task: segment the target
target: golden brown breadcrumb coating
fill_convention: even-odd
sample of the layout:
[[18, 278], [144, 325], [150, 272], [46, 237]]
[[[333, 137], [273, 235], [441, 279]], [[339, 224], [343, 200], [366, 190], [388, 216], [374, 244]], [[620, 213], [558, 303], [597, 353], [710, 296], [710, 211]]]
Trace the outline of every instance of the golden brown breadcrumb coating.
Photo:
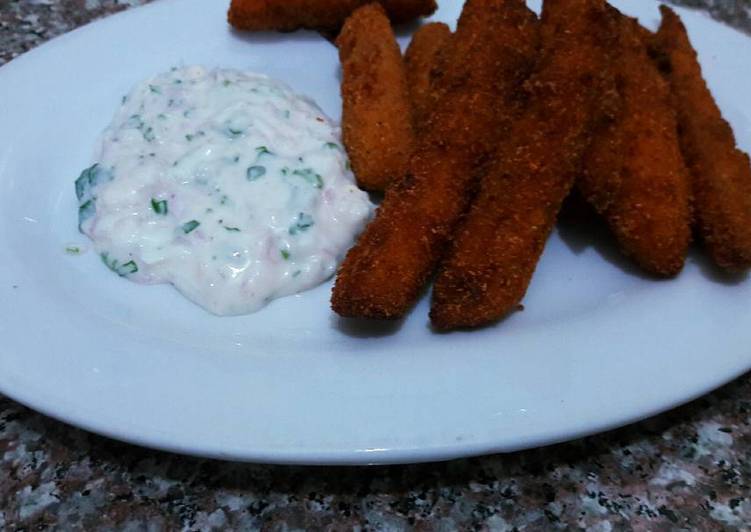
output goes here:
[[343, 103], [342, 114], [342, 135], [357, 182], [361, 187], [373, 191], [384, 191], [391, 182], [401, 180], [406, 173], [410, 157], [414, 148], [414, 136], [408, 87], [401, 52], [388, 19], [380, 4], [372, 3], [357, 9], [346, 21], [336, 42], [338, 47], [343, 73], [341, 89]]
[[[334, 31], [341, 27], [345, 20], [355, 9], [368, 3], [373, 0], [232, 0], [228, 14], [228, 20], [231, 25], [240, 30], [261, 31], [267, 30], [292, 31], [302, 28], [330, 31]], [[379, 0], [392, 22], [398, 23], [410, 21], [421, 16], [427, 16], [433, 13], [437, 7], [434, 0]]]
[[451, 37], [452, 33], [448, 26], [443, 23], [436, 22], [427, 24], [419, 28], [413, 36], [405, 54], [405, 64], [407, 72], [407, 82], [412, 106], [412, 110], [415, 127], [419, 130], [434, 107], [438, 98], [432, 82], [433, 72], [436, 68], [440, 54]]
[[390, 187], [373, 220], [347, 255], [339, 271], [332, 296], [332, 308], [342, 316], [393, 319], [402, 317], [413, 304], [435, 267], [460, 217], [467, 207], [473, 193], [477, 170], [501, 137], [507, 134], [512, 117], [517, 114], [516, 98], [521, 83], [527, 74], [537, 50], [537, 19], [521, 0], [469, 0], [465, 5], [455, 34], [447, 74], [442, 80], [443, 92], [420, 137], [406, 178]]
[[656, 41], [675, 99], [678, 117], [681, 147], [691, 174], [695, 221], [704, 245], [713, 260], [719, 266], [732, 272], [751, 268], [751, 165], [748, 155], [738, 149], [732, 129], [724, 119], [702, 76], [701, 68], [684, 26], [678, 15], [666, 6], [661, 6], [662, 18]]
[[607, 70], [609, 47], [613, 30], [612, 18], [606, 11], [602, 0], [545, 0], [540, 28], [542, 49], [538, 67], [526, 85], [530, 93], [528, 106], [499, 145], [494, 162], [482, 178], [479, 192], [460, 230], [454, 235], [451, 247], [439, 270], [434, 287], [430, 320], [436, 328], [443, 330], [484, 325], [497, 320], [516, 308], [524, 295], [564, 199], [569, 192], [580, 169], [580, 163], [588, 142], [597, 102], [607, 81], [613, 82]]
[[595, 137], [587, 158], [587, 163], [578, 184], [580, 190], [607, 222], [617, 239], [621, 250], [647, 272], [662, 276], [673, 276], [682, 269], [690, 241], [690, 186], [688, 172], [680, 150], [675, 112], [672, 105], [670, 88], [650, 59], [643, 30], [637, 21], [617, 13], [619, 24], [618, 60], [614, 64], [621, 101], [621, 110], [609, 126]]

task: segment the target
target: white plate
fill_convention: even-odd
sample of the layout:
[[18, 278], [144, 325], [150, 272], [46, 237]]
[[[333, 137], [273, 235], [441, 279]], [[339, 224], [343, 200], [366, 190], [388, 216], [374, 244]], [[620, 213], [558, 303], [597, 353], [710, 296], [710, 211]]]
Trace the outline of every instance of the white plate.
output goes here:
[[[524, 303], [527, 308], [495, 326], [470, 333], [432, 334], [427, 321], [428, 300], [424, 298], [403, 324], [391, 327], [344, 323], [328, 310], [330, 283], [301, 295], [280, 300], [254, 315], [218, 319], [186, 301], [170, 286], [140, 286], [115, 277], [92, 252], [76, 258], [63, 254], [65, 243], [86, 241], [77, 231], [73, 179], [89, 164], [96, 137], [107, 124], [121, 96], [140, 79], [181, 63], [248, 68], [275, 76], [316, 99], [331, 116], [339, 118], [338, 65], [335, 48], [315, 34], [245, 36], [233, 32], [224, 24], [226, 3], [213, 0], [164, 0], [100, 21], [52, 41], [0, 68], [0, 249], [4, 250], [0, 279], [0, 391], [50, 416], [118, 439], [177, 452], [248, 461], [288, 463], [384, 463], [426, 461], [538, 446], [608, 429], [662, 411], [710, 390], [751, 368], [751, 280], [720, 280], [699, 256], [694, 254], [677, 280], [657, 282], [643, 278], [618, 256], [608, 239], [561, 230], [551, 239]], [[745, 150], [751, 150], [751, 116], [749, 112], [751, 40], [698, 14], [680, 10], [698, 48], [709, 82]], [[656, 2], [617, 2], [653, 28], [658, 19]], [[455, 21], [460, 7], [448, 0], [435, 18]]]

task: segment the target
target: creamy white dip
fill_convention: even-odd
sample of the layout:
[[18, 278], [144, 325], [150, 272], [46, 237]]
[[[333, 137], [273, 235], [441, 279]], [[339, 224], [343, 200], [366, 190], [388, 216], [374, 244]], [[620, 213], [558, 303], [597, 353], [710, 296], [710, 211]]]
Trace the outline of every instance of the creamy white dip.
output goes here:
[[176, 68], [142, 83], [123, 99], [122, 105], [101, 139], [95, 165], [84, 171], [76, 183], [81, 231], [90, 237], [106, 265], [119, 275], [141, 283], [171, 283], [186, 297], [217, 315], [252, 313], [274, 298], [306, 290], [329, 278], [371, 214], [372, 206], [366, 194], [357, 188], [340, 140], [340, 130], [312, 101], [297, 95], [286, 86], [263, 75], [230, 70], [207, 70], [201, 67]]

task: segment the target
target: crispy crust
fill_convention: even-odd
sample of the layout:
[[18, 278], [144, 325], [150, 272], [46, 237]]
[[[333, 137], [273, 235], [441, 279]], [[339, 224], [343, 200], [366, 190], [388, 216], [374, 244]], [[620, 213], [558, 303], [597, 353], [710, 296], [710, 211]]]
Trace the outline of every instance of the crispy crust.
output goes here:
[[411, 116], [411, 110], [405, 70], [400, 50], [389, 21], [380, 3], [372, 3], [357, 9], [346, 21], [336, 42], [338, 47], [343, 73], [341, 89], [343, 102], [342, 119], [343, 141], [347, 149], [358, 184], [363, 188], [373, 191], [384, 191], [389, 184], [404, 178], [415, 141]]
[[608, 126], [596, 136], [587, 157], [587, 163], [577, 185], [584, 196], [605, 219], [619, 242], [621, 250], [647, 272], [660, 276], [673, 276], [682, 269], [690, 241], [690, 188], [688, 172], [680, 151], [675, 113], [672, 105], [670, 89], [650, 59], [644, 39], [648, 36], [635, 20], [617, 13], [619, 24], [618, 60], [613, 64], [617, 74], [617, 83], [622, 102], [621, 110]]
[[[240, 30], [261, 31], [271, 30], [292, 31], [303, 28], [330, 31], [337, 31], [347, 18], [355, 9], [368, 3], [373, 0], [232, 0], [228, 14], [228, 20], [231, 25]], [[434, 0], [380, 0], [392, 22], [398, 23], [410, 21], [421, 16], [427, 16], [433, 13], [437, 7]]]
[[348, 254], [339, 272], [332, 296], [332, 308], [342, 316], [393, 319], [401, 318], [415, 301], [439, 259], [449, 238], [472, 196], [476, 170], [485, 159], [500, 136], [505, 134], [517, 109], [515, 101], [521, 81], [526, 75], [537, 48], [536, 18], [521, 0], [469, 0], [465, 5], [454, 39], [455, 60], [449, 60], [450, 71], [442, 82], [445, 89], [420, 138], [406, 178], [389, 189], [374, 219]]
[[429, 23], [419, 28], [414, 34], [405, 54], [405, 64], [407, 72], [407, 81], [412, 107], [414, 125], [418, 131], [437, 102], [437, 95], [432, 82], [432, 73], [437, 67], [437, 63], [441, 52], [451, 38], [452, 32], [445, 23]]
[[703, 78], [697, 55], [690, 42], [686, 30], [677, 14], [665, 6], [661, 6], [662, 22], [655, 42], [661, 55], [660, 62], [670, 81], [678, 113], [681, 147], [691, 174], [697, 232], [712, 259], [719, 266], [732, 272], [751, 268], [751, 164], [748, 156], [737, 148], [732, 129], [724, 119]]
[[498, 148], [494, 162], [482, 179], [480, 190], [463, 225], [454, 237], [452, 246], [438, 273], [433, 292], [431, 320], [436, 328], [443, 330], [484, 325], [497, 320], [516, 308], [524, 295], [562, 203], [572, 186], [588, 141], [597, 100], [607, 79], [607, 50], [613, 26], [601, 0], [546, 0], [541, 25], [542, 51], [538, 69], [526, 84], [530, 93], [529, 105]]

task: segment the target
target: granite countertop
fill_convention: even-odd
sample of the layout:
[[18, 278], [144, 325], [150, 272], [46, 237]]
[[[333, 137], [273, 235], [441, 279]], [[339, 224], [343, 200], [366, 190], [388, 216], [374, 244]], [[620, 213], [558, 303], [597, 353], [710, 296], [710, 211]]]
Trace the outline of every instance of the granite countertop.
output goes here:
[[[745, 529], [751, 525], [751, 372], [714, 393], [656, 418], [602, 435], [537, 450], [436, 464], [365, 468], [314, 468], [248, 465], [190, 458], [134, 447], [71, 428], [0, 397], [0, 529], [95, 528], [131, 530], [256, 528], [295, 529], [328, 527], [382, 529], [546, 529], [579, 527], [595, 530]], [[0, 0], [0, 64], [47, 40], [91, 20], [149, 0]], [[684, 0], [678, 3], [706, 9], [716, 18], [751, 33], [751, 0]]]

